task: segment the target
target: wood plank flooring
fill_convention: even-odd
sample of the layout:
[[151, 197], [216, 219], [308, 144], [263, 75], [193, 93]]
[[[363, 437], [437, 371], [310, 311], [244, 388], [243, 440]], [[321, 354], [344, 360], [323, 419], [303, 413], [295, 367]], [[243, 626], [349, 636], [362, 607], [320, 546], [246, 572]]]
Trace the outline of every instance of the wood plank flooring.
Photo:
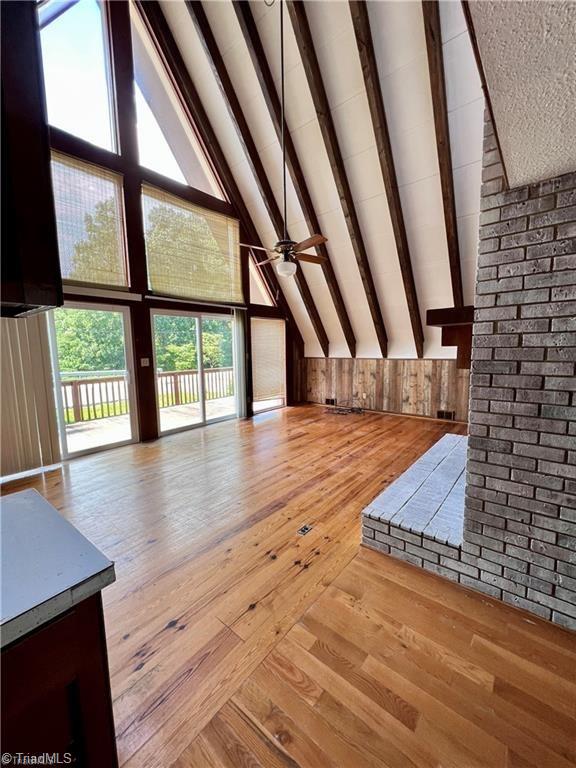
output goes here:
[[299, 767], [404, 768], [416, 767], [489, 768], [567, 768], [576, 764], [576, 635], [391, 558], [363, 549], [342, 571], [181, 755], [177, 768]]
[[[361, 768], [365, 766], [499, 766], [510, 768], [573, 765], [575, 635], [375, 553], [358, 550], [361, 509], [447, 431], [464, 434], [461, 425], [374, 414], [335, 416], [314, 405], [261, 415], [252, 421], [225, 423], [72, 461], [58, 472], [5, 486], [4, 492], [35, 487], [116, 563], [118, 580], [104, 595], [116, 727], [121, 764], [134, 768], [280, 766]], [[304, 538], [295, 533], [304, 522], [314, 527]]]

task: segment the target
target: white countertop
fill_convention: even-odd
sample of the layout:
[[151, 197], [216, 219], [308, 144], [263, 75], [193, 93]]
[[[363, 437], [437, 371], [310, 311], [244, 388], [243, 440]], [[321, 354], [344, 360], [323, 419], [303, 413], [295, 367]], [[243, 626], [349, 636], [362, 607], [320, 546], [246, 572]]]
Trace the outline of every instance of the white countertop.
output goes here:
[[102, 589], [115, 580], [114, 564], [107, 558], [35, 490], [26, 490], [4, 496], [0, 503], [1, 575], [1, 643], [3, 647], [59, 615]]

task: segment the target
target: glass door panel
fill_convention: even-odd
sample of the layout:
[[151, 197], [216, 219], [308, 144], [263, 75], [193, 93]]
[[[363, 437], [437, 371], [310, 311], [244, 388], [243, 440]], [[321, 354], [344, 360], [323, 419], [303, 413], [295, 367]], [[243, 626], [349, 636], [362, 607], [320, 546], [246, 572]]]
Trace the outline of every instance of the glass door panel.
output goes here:
[[200, 352], [199, 321], [196, 316], [157, 311], [152, 313], [154, 341], [154, 351], [160, 432], [168, 432], [204, 423], [205, 419], [203, 398], [202, 377], [200, 367], [201, 357]]
[[205, 406], [207, 421], [237, 416], [237, 407], [235, 387], [234, 351], [232, 317], [213, 317], [203, 316], [201, 320], [202, 338], [202, 357], [204, 374]]
[[129, 316], [126, 309], [72, 305], [56, 309], [53, 314], [53, 351], [56, 375], [56, 392], [63, 451], [67, 457], [134, 440], [137, 432], [134, 406], [131, 349], [126, 342], [129, 332]]

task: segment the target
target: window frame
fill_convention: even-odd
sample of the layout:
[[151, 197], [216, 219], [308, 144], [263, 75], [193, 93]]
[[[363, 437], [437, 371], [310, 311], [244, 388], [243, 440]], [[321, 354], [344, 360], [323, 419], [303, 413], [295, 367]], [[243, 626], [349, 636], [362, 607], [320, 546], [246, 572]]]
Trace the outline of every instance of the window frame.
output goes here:
[[[155, 383], [150, 364], [153, 354], [153, 346], [150, 309], [160, 309], [218, 314], [226, 314], [234, 310], [246, 310], [246, 320], [243, 334], [245, 346], [243, 413], [245, 417], [252, 417], [252, 375], [250, 357], [250, 316], [286, 319], [285, 311], [279, 307], [267, 281], [263, 283], [272, 305], [251, 304], [249, 269], [250, 252], [241, 248], [240, 259], [244, 304], [206, 303], [156, 294], [149, 292], [142, 206], [142, 188], [145, 184], [159, 188], [183, 200], [239, 220], [240, 226], [240, 242], [250, 242], [242, 211], [233, 205], [203, 133], [195, 124], [185, 93], [170, 69], [156, 32], [147, 21], [146, 14], [135, 0], [120, 2], [112, 0], [99, 0], [105, 17], [105, 26], [109, 59], [110, 94], [114, 121], [115, 151], [106, 150], [56, 127], [48, 126], [50, 150], [121, 175], [128, 282], [126, 287], [113, 287], [64, 281], [63, 292], [66, 301], [101, 303], [104, 299], [130, 308], [132, 345], [135, 362], [137, 413], [141, 440], [157, 439], [160, 435], [155, 403]], [[221, 198], [178, 182], [139, 164], [130, 8], [132, 2], [162, 60], [167, 87], [173, 88], [188, 121], [222, 194]], [[291, 381], [293, 365], [290, 351], [294, 342], [290, 328], [286, 325], [287, 381]], [[289, 388], [285, 404], [293, 404]]]
[[[63, 280], [64, 290], [68, 286], [83, 286], [88, 294], [91, 289], [112, 289], [120, 293], [140, 293], [143, 297], [150, 295], [144, 239], [144, 225], [142, 211], [143, 185], [154, 186], [182, 200], [218, 213], [240, 220], [237, 212], [226, 198], [224, 189], [209, 158], [205, 158], [222, 193], [223, 199], [174, 180], [139, 164], [136, 128], [136, 107], [134, 91], [134, 69], [130, 13], [140, 13], [137, 4], [131, 12], [130, 3], [99, 0], [104, 17], [107, 40], [105, 47], [109, 56], [110, 93], [115, 151], [104, 149], [54, 126], [48, 126], [51, 152], [62, 154], [121, 176], [121, 184], [124, 219], [123, 223], [128, 279], [127, 286], [110, 286], [93, 283], [81, 283], [67, 279]], [[241, 253], [242, 286], [243, 300], [242, 304], [230, 304], [231, 307], [247, 306], [250, 300], [244, 265], [247, 256]], [[154, 298], [172, 298], [155, 293]], [[190, 126], [196, 134], [195, 126]]]
[[126, 285], [99, 283], [78, 280], [63, 277], [62, 281], [65, 287], [73, 287], [84, 288], [89, 291], [95, 289], [124, 292], [130, 292], [130, 264], [128, 254], [128, 246], [126, 228], [126, 223], [123, 176], [119, 173], [108, 168], [81, 159], [77, 156], [63, 153], [51, 148], [51, 167], [54, 162], [58, 162], [59, 158], [64, 158], [63, 163], [68, 158], [78, 161], [87, 166], [91, 166], [113, 177], [118, 186], [118, 195], [117, 202], [120, 218], [120, 244], [122, 251], [122, 257], [127, 280]]

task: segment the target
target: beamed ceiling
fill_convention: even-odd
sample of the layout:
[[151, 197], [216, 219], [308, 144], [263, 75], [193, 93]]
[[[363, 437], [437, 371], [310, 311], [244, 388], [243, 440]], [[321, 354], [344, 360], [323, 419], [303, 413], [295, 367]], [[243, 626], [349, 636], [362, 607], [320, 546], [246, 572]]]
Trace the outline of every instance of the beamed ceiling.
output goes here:
[[[456, 354], [441, 346], [440, 329], [425, 327], [426, 310], [473, 303], [478, 229], [484, 99], [461, 3], [379, 2], [356, 4], [329, 2], [286, 3], [285, 23], [288, 148], [288, 231], [298, 241], [318, 229], [327, 237], [328, 265], [303, 264], [300, 278], [278, 280], [302, 335], [307, 356], [364, 357], [448, 357]], [[160, 2], [160, 7], [261, 243], [274, 244], [281, 221], [281, 152], [277, 133], [281, 126], [277, 115], [280, 73], [278, 0], [270, 7], [263, 2]]]

